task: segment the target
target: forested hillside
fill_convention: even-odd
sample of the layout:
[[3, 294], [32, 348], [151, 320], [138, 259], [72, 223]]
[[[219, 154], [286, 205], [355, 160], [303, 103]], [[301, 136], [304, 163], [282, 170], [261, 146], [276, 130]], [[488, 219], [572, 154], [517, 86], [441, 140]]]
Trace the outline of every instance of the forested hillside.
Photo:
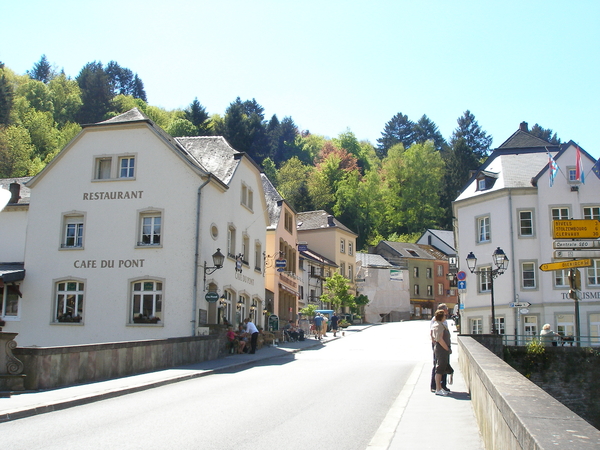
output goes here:
[[[105, 65], [95, 61], [85, 65], [75, 78], [59, 71], [43, 56], [26, 74], [18, 75], [0, 61], [0, 178], [31, 176], [39, 172], [81, 129], [81, 124], [99, 122], [137, 107], [172, 136], [223, 135], [236, 150], [248, 153], [263, 169], [283, 196], [299, 211], [323, 209], [335, 214], [338, 219], [358, 234], [358, 249], [382, 239], [407, 240], [429, 228], [452, 229], [451, 203], [469, 177], [469, 171], [477, 168], [487, 158], [493, 140], [479, 125], [473, 114], [467, 110], [457, 121], [457, 127], [447, 140], [442, 136], [435, 123], [425, 115], [414, 122], [400, 112], [383, 125], [381, 136], [375, 145], [367, 141], [359, 141], [349, 129], [330, 139], [298, 128], [291, 117], [264, 117], [264, 108], [255, 100], [234, 99], [223, 114], [208, 112], [196, 97], [185, 110], [166, 110], [149, 104], [141, 77], [113, 60]], [[531, 133], [558, 143], [556, 134], [535, 124]]]

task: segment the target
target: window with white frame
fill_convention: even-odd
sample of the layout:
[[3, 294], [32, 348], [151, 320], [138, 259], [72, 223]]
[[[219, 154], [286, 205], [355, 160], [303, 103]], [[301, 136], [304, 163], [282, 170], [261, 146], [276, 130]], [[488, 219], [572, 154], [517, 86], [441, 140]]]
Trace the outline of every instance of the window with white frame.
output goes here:
[[477, 218], [477, 243], [490, 242], [490, 216], [485, 216]]
[[80, 280], [67, 280], [55, 282], [55, 311], [54, 322], [77, 323], [81, 322], [83, 315], [83, 311], [85, 291], [84, 292], [85, 283]]
[[527, 210], [520, 210], [519, 213], [519, 236], [524, 237], [530, 237], [534, 236], [533, 217], [533, 211]]
[[521, 271], [522, 289], [534, 289], [537, 287], [536, 280], [536, 264], [533, 262], [521, 262]]
[[135, 158], [132, 156], [128, 156], [119, 158], [119, 178], [135, 178]]
[[349, 264], [348, 267], [348, 277], [349, 281], [353, 282], [353, 265]]
[[79, 249], [83, 248], [84, 228], [84, 214], [82, 213], [63, 214], [63, 232], [61, 248], [75, 248]]
[[249, 266], [249, 251], [250, 239], [248, 235], [244, 233], [242, 239], [242, 260], [243, 264]]
[[600, 286], [600, 259], [595, 259], [592, 266], [586, 269], [587, 281], [588, 286]]
[[160, 246], [162, 243], [162, 212], [158, 211], [141, 211], [139, 217], [139, 237], [138, 246]]
[[294, 232], [293, 231], [293, 216], [291, 212], [287, 210], [285, 210], [284, 217], [284, 228], [290, 233]]
[[226, 290], [224, 294], [225, 298], [221, 308], [221, 318], [225, 320], [229, 323], [232, 323], [232, 304], [234, 301], [234, 294], [230, 291]]
[[413, 270], [413, 275], [415, 278], [419, 277], [419, 267], [414, 267]]
[[340, 253], [345, 253], [345, 241], [344, 239], [340, 239]]
[[440, 277], [444, 275], [443, 265], [437, 265], [437, 276]]
[[348, 244], [348, 255], [351, 256], [353, 255], [353, 243], [349, 241]]
[[431, 277], [432, 279], [432, 268], [428, 267], [426, 269], [426, 278], [430, 279]]
[[431, 285], [427, 285], [427, 296], [433, 296], [433, 286]]
[[554, 277], [554, 286], [558, 288], [565, 288], [570, 287], [570, 284], [568, 276], [569, 270], [567, 269], [561, 269], [563, 270], [559, 270], [553, 271]]
[[443, 283], [438, 283], [437, 286], [438, 287], [437, 291], [437, 295], [439, 296], [444, 295], [444, 287]]
[[600, 220], [600, 206], [592, 206], [588, 207], [584, 207], [583, 210], [583, 217], [584, 219], [593, 220]]
[[574, 336], [574, 332], [575, 328], [574, 323], [574, 314], [559, 314], [556, 316], [557, 324], [557, 333], [563, 336]]
[[567, 207], [555, 207], [551, 209], [552, 220], [568, 220], [570, 217], [569, 208]]
[[418, 284], [415, 284], [414, 287], [414, 295], [418, 296], [420, 291], [420, 288]]
[[568, 182], [571, 183], [578, 183], [581, 181], [577, 179], [577, 172], [576, 167], [572, 166], [566, 167], [566, 171], [568, 175]]
[[591, 345], [596, 346], [600, 345], [600, 314], [594, 313], [589, 315], [589, 323], [590, 329], [589, 334], [591, 337]]
[[255, 244], [255, 253], [254, 251], [255, 257], [255, 264], [254, 266], [256, 271], [262, 271], [263, 256], [262, 255], [262, 247], [260, 243], [261, 242], [256, 241]]
[[345, 262], [341, 262], [340, 265], [340, 274], [345, 277], [346, 266]]
[[483, 331], [482, 318], [473, 318], [469, 319], [470, 326], [470, 330], [471, 334], [483, 334]]
[[95, 179], [110, 179], [111, 177], [112, 161], [112, 157], [100, 157], [95, 159]]
[[538, 332], [537, 331], [538, 327], [537, 320], [537, 316], [524, 316], [524, 334], [527, 336], [537, 336]]
[[229, 224], [228, 228], [227, 243], [227, 252], [229, 257], [234, 258], [235, 258], [236, 238], [236, 230], [234, 226]]
[[236, 304], [236, 322], [238, 325], [242, 323], [247, 316], [247, 312], [248, 298], [246, 295], [241, 294], [237, 303]]
[[158, 280], [149, 279], [145, 280], [138, 280], [131, 283], [131, 312], [130, 323], [144, 323], [155, 324], [163, 320], [163, 282]]
[[491, 285], [492, 281], [491, 272], [492, 269], [490, 265], [487, 267], [483, 267], [480, 269], [479, 280], [479, 292], [482, 293], [491, 291]]
[[18, 319], [19, 315], [19, 300], [21, 295], [19, 285], [9, 284], [11, 285], [3, 284], [0, 287], [0, 316], [4, 319]]
[[495, 326], [497, 334], [505, 335], [505, 318], [503, 317], [495, 317]]
[[246, 185], [247, 184], [242, 183], [241, 202], [242, 205], [251, 210], [253, 209], [253, 192], [251, 188]]

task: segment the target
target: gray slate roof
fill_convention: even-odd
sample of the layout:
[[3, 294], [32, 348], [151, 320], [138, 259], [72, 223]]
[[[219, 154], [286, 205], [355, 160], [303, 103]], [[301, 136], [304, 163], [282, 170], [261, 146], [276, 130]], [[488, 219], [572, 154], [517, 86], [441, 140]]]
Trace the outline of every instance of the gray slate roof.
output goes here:
[[212, 136], [210, 137], [202, 136], [196, 137], [179, 137], [174, 139], [187, 150], [192, 157], [198, 162], [205, 171], [212, 173], [220, 179], [224, 183], [228, 185], [232, 177], [239, 162], [239, 158], [243, 154], [232, 148], [222, 136]]
[[384, 268], [396, 268], [401, 266], [395, 265], [386, 260], [383, 256], [376, 254], [372, 254], [360, 252], [356, 252], [356, 260], [360, 262], [363, 267]]
[[[318, 211], [300, 212], [297, 216], [297, 231], [303, 231], [321, 229], [336, 227], [353, 234], [355, 233], [324, 210], [316, 210]], [[329, 217], [331, 217], [331, 224], [329, 221]]]
[[20, 183], [20, 198], [16, 204], [29, 204], [30, 198], [30, 188], [25, 185], [32, 177], [19, 177], [17, 178], [10, 178], [0, 179], [0, 187], [4, 189], [9, 190], [10, 184], [15, 183]]
[[551, 143], [535, 136], [526, 131], [519, 129], [512, 135], [502, 144], [497, 149], [508, 148], [521, 148], [544, 147], [549, 147], [554, 145]]
[[[381, 241], [380, 244], [385, 244], [400, 256], [407, 258], [434, 259], [436, 259], [433, 254], [426, 249], [431, 246], [429, 246], [412, 243], [397, 242], [391, 241]], [[445, 259], [443, 258], [437, 258], [440, 259]]]
[[265, 174], [261, 172], [261, 178], [268, 211], [270, 225], [266, 228], [271, 229], [275, 229], [280, 221], [283, 198]]
[[300, 251], [300, 256], [306, 259], [308, 259], [324, 265], [331, 266], [335, 268], [339, 267], [334, 261], [329, 259], [322, 255], [310, 249], [306, 249], [308, 250]]

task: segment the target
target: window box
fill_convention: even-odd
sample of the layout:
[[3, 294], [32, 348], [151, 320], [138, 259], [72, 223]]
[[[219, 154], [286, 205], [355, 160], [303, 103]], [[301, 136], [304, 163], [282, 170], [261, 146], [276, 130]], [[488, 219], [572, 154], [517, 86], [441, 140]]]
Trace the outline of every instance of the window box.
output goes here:
[[68, 314], [64, 315], [62, 315], [57, 318], [57, 321], [63, 323], [77, 323], [81, 322], [82, 318], [83, 317], [79, 315], [75, 316], [72, 316]]
[[148, 316], [139, 315], [133, 318], [133, 323], [157, 324], [160, 320], [161, 319], [155, 316], [148, 317]]

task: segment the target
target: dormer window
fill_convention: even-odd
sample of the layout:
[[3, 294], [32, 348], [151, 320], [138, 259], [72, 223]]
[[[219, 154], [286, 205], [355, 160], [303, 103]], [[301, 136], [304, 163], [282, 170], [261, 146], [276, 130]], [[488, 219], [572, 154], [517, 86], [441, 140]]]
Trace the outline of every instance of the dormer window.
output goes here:
[[481, 171], [476, 179], [477, 185], [477, 191], [483, 191], [491, 189], [494, 185], [496, 181], [498, 175], [496, 173]]

